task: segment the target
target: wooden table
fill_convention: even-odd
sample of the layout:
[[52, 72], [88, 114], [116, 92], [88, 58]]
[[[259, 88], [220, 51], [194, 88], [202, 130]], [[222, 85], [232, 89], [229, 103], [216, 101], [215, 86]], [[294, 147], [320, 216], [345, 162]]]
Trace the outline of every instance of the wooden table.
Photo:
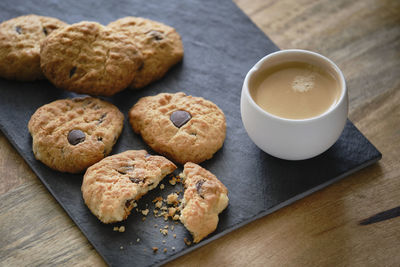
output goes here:
[[[387, 219], [387, 214], [379, 215], [380, 222], [373, 218], [368, 225], [359, 225], [361, 221], [378, 213], [392, 209], [388, 214], [400, 216], [400, 1], [394, 0], [333, 1], [293, 0], [235, 0], [238, 6], [282, 49], [297, 48], [312, 50], [327, 56], [337, 63], [346, 77], [349, 90], [350, 108], [349, 118], [382, 153], [384, 157], [379, 163], [362, 170], [333, 185], [272, 214], [247, 225], [199, 249], [172, 262], [167, 266], [250, 266], [315, 265], [336, 266], [340, 265], [359, 266], [400, 266], [400, 217]], [[0, 266], [43, 265], [69, 265], [102, 266], [106, 264], [72, 221], [45, 188], [4, 136], [0, 133]]]

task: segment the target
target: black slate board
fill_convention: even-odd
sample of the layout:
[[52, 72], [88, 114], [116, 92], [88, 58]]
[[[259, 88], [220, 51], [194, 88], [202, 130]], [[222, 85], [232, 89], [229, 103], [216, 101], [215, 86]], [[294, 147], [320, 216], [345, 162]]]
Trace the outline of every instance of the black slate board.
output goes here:
[[[72, 175], [55, 172], [34, 159], [31, 149], [32, 141], [27, 129], [29, 118], [38, 107], [51, 101], [76, 95], [55, 88], [46, 81], [28, 83], [0, 80], [0, 128], [48, 189], [82, 231], [108, 264], [115, 266], [138, 266], [162, 264], [201, 246], [247, 223], [272, 212], [332, 183], [380, 159], [381, 155], [367, 139], [348, 121], [344, 131], [337, 143], [323, 154], [313, 159], [295, 162], [282, 160], [269, 156], [257, 148], [249, 139], [242, 125], [239, 108], [241, 87], [246, 73], [260, 58], [278, 49], [230, 0], [216, 1], [173, 0], [119, 1], [96, 0], [66, 1], [48, 0], [44, 1], [4, 0], [0, 4], [0, 21], [20, 15], [31, 13], [57, 17], [69, 23], [74, 23], [83, 20], [93, 20], [104, 24], [127, 15], [140, 16], [157, 20], [175, 27], [182, 36], [185, 50], [184, 60], [170, 71], [165, 78], [144, 90], [136, 91], [127, 90], [107, 99], [117, 105], [126, 116], [128, 110], [140, 97], [165, 92], [181, 91], [212, 100], [225, 112], [227, 120], [227, 137], [223, 148], [210, 160], [201, 164], [216, 175], [229, 189], [230, 205], [221, 215], [217, 230], [200, 244], [188, 247], [183, 242], [184, 237], [190, 238], [190, 234], [179, 223], [167, 237], [163, 238], [159, 231], [160, 226], [173, 225], [171, 221], [164, 223], [164, 219], [147, 216], [146, 222], [142, 222], [142, 216], [133, 213], [122, 225], [127, 226], [124, 234], [113, 232], [113, 225], [105, 225], [99, 222], [84, 205], [80, 191], [82, 175]], [[139, 136], [135, 135], [125, 119], [124, 130], [112, 153], [116, 153], [131, 149], [149, 149]], [[156, 189], [142, 199], [139, 206], [143, 207], [159, 194], [165, 196], [178, 189], [165, 181], [166, 190]], [[153, 254], [151, 246], [167, 247], [169, 252]], [[172, 233], [178, 234], [175, 240]], [[171, 251], [173, 245], [177, 250]]]

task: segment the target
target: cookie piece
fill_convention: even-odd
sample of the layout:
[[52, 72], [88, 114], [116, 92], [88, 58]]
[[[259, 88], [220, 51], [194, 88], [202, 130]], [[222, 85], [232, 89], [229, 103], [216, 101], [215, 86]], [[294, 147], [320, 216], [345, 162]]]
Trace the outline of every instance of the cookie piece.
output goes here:
[[32, 15], [28, 15], [18, 17], [5, 21], [0, 24], [0, 77], [8, 79], [13, 79], [23, 81], [31, 81], [45, 78], [40, 67], [40, 43], [53, 31], [59, 28], [67, 25], [67, 24], [55, 18]]
[[83, 98], [78, 98], [58, 100], [40, 107], [32, 116], [29, 122], [28, 127], [33, 139], [33, 151], [36, 158], [51, 168], [62, 172], [77, 173], [83, 172], [86, 168], [101, 160], [111, 152], [113, 146], [116, 142], [123, 128], [123, 115], [114, 105], [96, 98], [88, 97]]
[[107, 157], [99, 162], [88, 168], [84, 176], [83, 183], [81, 188], [84, 201], [93, 214], [104, 223], [111, 223], [125, 220], [135, 206], [137, 201], [150, 190], [154, 189], [165, 176], [173, 171], [177, 168], [172, 162], [161, 156], [151, 156], [144, 150], [130, 150], [122, 153]]
[[212, 102], [199, 97], [188, 96], [181, 92], [176, 94], [163, 93], [153, 96], [141, 98], [131, 109], [129, 113], [130, 122], [135, 132], [140, 133], [145, 142], [154, 150], [162, 154], [176, 162], [183, 164], [190, 161], [191, 162], [198, 163], [211, 158], [216, 151], [222, 147], [226, 134], [226, 125], [224, 113]]
[[181, 60], [183, 56], [183, 46], [180, 35], [176, 31], [175, 29], [159, 22], [138, 17], [124, 17], [109, 24], [108, 26], [120, 31], [127, 33], [134, 41], [143, 56], [144, 63], [130, 85], [130, 88], [141, 88], [163, 77], [170, 68]]
[[218, 214], [222, 212], [227, 207], [229, 200], [227, 195], [228, 191], [226, 187], [212, 173], [196, 164], [189, 162], [184, 165], [184, 169], [180, 176], [183, 178], [183, 182], [185, 189], [183, 201], [183, 208], [181, 211], [180, 220], [191, 233], [193, 237], [193, 242], [197, 243], [215, 230], [218, 224]]
[[110, 96], [126, 88], [132, 81], [138, 69], [142, 64], [142, 57], [131, 38], [122, 33], [94, 22], [89, 22], [85, 21], [62, 28], [50, 36], [42, 43], [40, 57], [41, 63], [41, 67], [45, 76], [56, 86], [60, 88], [84, 94]]

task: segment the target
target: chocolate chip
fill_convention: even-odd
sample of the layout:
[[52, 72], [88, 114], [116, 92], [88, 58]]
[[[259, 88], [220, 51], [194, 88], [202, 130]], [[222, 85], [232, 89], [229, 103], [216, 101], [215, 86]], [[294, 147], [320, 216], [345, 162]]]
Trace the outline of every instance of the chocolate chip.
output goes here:
[[124, 174], [122, 175], [129, 173], [129, 172], [133, 172], [134, 168], [134, 166], [125, 166], [118, 168], [117, 171], [118, 172], [121, 174]]
[[48, 33], [47, 30], [44, 26], [43, 28], [43, 32], [47, 37]]
[[148, 186], [151, 186], [155, 183], [149, 183]]
[[97, 141], [102, 141], [104, 139], [101, 137], [97, 137]]
[[196, 185], [196, 189], [198, 194], [204, 199], [204, 198], [201, 193], [202, 188], [202, 184], [203, 185], [205, 181], [203, 180], [201, 180], [197, 182]]
[[104, 121], [104, 119], [107, 115], [107, 113], [104, 113], [104, 115], [103, 113], [99, 119], [97, 124], [99, 125], [100, 124]]
[[70, 78], [75, 74], [77, 67], [73, 67], [70, 71], [69, 76]]
[[22, 34], [22, 28], [20, 26], [16, 26], [15, 29], [18, 34]]
[[138, 178], [129, 177], [130, 181], [134, 183], [138, 183], [142, 182], [142, 180]]
[[68, 134], [68, 138], [67, 136], [68, 142], [72, 145], [76, 145], [84, 141], [85, 141], [85, 133], [83, 131], [79, 130], [71, 130]]
[[134, 199], [129, 199], [131, 200], [127, 200], [125, 203], [126, 208], [130, 208], [132, 205], [133, 207]]
[[154, 30], [153, 30], [148, 33], [152, 38], [153, 36], [154, 40], [159, 41], [164, 39], [163, 34], [161, 32]]
[[176, 110], [178, 111], [174, 111], [170, 116], [170, 119], [175, 126], [179, 128], [181, 127], [188, 122], [191, 118], [191, 116], [189, 112], [181, 110]]

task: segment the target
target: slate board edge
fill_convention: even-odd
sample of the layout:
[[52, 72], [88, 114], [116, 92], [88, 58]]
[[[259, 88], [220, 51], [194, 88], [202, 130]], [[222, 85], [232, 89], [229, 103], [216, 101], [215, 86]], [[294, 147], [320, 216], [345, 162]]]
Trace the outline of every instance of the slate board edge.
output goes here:
[[[378, 161], [382, 158], [382, 154], [377, 150], [379, 153], [377, 157], [349, 171], [344, 173], [337, 177], [319, 185], [309, 190], [295, 196], [277, 205], [272, 208], [262, 212], [240, 223], [233, 226], [226, 230], [184, 250], [174, 255], [172, 255], [166, 260], [156, 263], [156, 267], [165, 264], [207, 244], [239, 228], [251, 222], [268, 215], [301, 199], [312, 194], [313, 193], [325, 188], [334, 183]], [[91, 242], [91, 240], [87, 237], [88, 235], [84, 229], [82, 229], [71, 214], [68, 208], [65, 207], [50, 188], [46, 186], [46, 183], [42, 180], [40, 176], [36, 171], [36, 169], [25, 156], [21, 149], [17, 146], [0, 121], [0, 129], [12, 145], [24, 159], [29, 166], [45, 187], [64, 210], [84, 235], [91, 245], [95, 248], [97, 252], [109, 266], [113, 265], [100, 253], [96, 244]]]
[[172, 255], [166, 260], [159, 263], [155, 266], [160, 266], [191, 252], [235, 230], [258, 219], [273, 213], [276, 211], [289, 205], [318, 191], [327, 187], [332, 184], [337, 182], [352, 174], [377, 162], [382, 158], [382, 154], [380, 152], [377, 158], [370, 160], [354, 169], [344, 173], [336, 178], [332, 179], [298, 195], [285, 201], [281, 203], [246, 220], [225, 230], [220, 233], [205, 240], [200, 243], [174, 255]]

